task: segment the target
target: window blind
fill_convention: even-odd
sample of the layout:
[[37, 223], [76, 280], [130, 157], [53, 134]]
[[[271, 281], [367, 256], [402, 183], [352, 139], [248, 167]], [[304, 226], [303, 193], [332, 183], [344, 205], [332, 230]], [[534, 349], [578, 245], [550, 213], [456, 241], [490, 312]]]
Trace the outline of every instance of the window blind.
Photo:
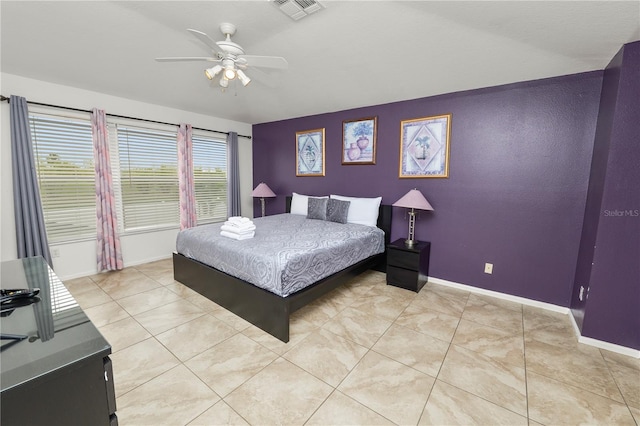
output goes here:
[[123, 215], [123, 226], [125, 231], [155, 227], [179, 225], [179, 188], [177, 166], [177, 153], [176, 132], [172, 132], [125, 126], [116, 125], [120, 167], [120, 179]]
[[197, 223], [200, 224], [227, 220], [227, 149], [226, 142], [208, 137], [194, 134], [192, 137], [195, 191]]
[[96, 237], [95, 179], [91, 125], [89, 119], [85, 120], [34, 114], [30, 114], [29, 120], [45, 224], [50, 244], [54, 243]]

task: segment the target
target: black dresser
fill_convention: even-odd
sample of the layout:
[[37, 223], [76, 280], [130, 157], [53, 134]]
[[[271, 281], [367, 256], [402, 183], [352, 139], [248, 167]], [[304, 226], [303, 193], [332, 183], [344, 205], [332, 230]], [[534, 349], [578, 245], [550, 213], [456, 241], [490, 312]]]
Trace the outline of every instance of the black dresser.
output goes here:
[[5, 425], [118, 425], [111, 361], [108, 356], [112, 348], [88, 318], [62, 283], [41, 257], [2, 262], [0, 287], [4, 289], [25, 288], [39, 288], [38, 301], [25, 306], [3, 305], [0, 320], [0, 330], [2, 334], [0, 353], [0, 424]]

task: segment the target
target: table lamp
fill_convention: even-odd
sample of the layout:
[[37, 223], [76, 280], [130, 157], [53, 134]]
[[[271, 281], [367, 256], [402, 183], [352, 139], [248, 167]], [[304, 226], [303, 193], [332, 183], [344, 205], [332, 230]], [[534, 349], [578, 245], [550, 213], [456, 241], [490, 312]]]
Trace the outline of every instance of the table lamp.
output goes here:
[[391, 206], [402, 207], [410, 209], [409, 213], [409, 232], [407, 240], [405, 240], [405, 245], [408, 247], [412, 247], [415, 243], [415, 209], [433, 211], [433, 208], [418, 189], [413, 189], [393, 204]]
[[268, 186], [268, 185], [262, 182], [253, 190], [252, 195], [254, 198], [260, 196], [262, 217], [266, 216], [265, 215], [265, 198], [269, 198], [276, 197], [276, 195]]

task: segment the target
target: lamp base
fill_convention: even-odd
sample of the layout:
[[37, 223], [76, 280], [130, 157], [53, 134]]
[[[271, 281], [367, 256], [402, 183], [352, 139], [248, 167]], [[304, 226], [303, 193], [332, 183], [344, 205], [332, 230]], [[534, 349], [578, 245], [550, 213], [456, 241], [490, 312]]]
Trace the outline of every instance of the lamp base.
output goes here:
[[416, 244], [416, 241], [412, 239], [408, 239], [404, 241], [406, 246], [411, 248], [412, 247]]

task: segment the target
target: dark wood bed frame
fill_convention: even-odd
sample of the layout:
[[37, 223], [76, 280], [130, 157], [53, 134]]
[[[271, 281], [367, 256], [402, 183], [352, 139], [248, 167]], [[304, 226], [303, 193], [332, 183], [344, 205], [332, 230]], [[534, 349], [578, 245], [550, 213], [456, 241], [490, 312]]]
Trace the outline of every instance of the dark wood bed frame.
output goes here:
[[[177, 253], [173, 253], [174, 279], [178, 281], [277, 338], [285, 343], [289, 341], [289, 317], [294, 312], [343, 284], [368, 269], [385, 270], [386, 262], [386, 248], [384, 253], [370, 257], [313, 284], [286, 297], [282, 297], [202, 263]], [[390, 241], [392, 210], [391, 205], [381, 205], [378, 220], [378, 227], [385, 232], [385, 247]], [[291, 198], [289, 195], [286, 199], [286, 211], [290, 213]]]

